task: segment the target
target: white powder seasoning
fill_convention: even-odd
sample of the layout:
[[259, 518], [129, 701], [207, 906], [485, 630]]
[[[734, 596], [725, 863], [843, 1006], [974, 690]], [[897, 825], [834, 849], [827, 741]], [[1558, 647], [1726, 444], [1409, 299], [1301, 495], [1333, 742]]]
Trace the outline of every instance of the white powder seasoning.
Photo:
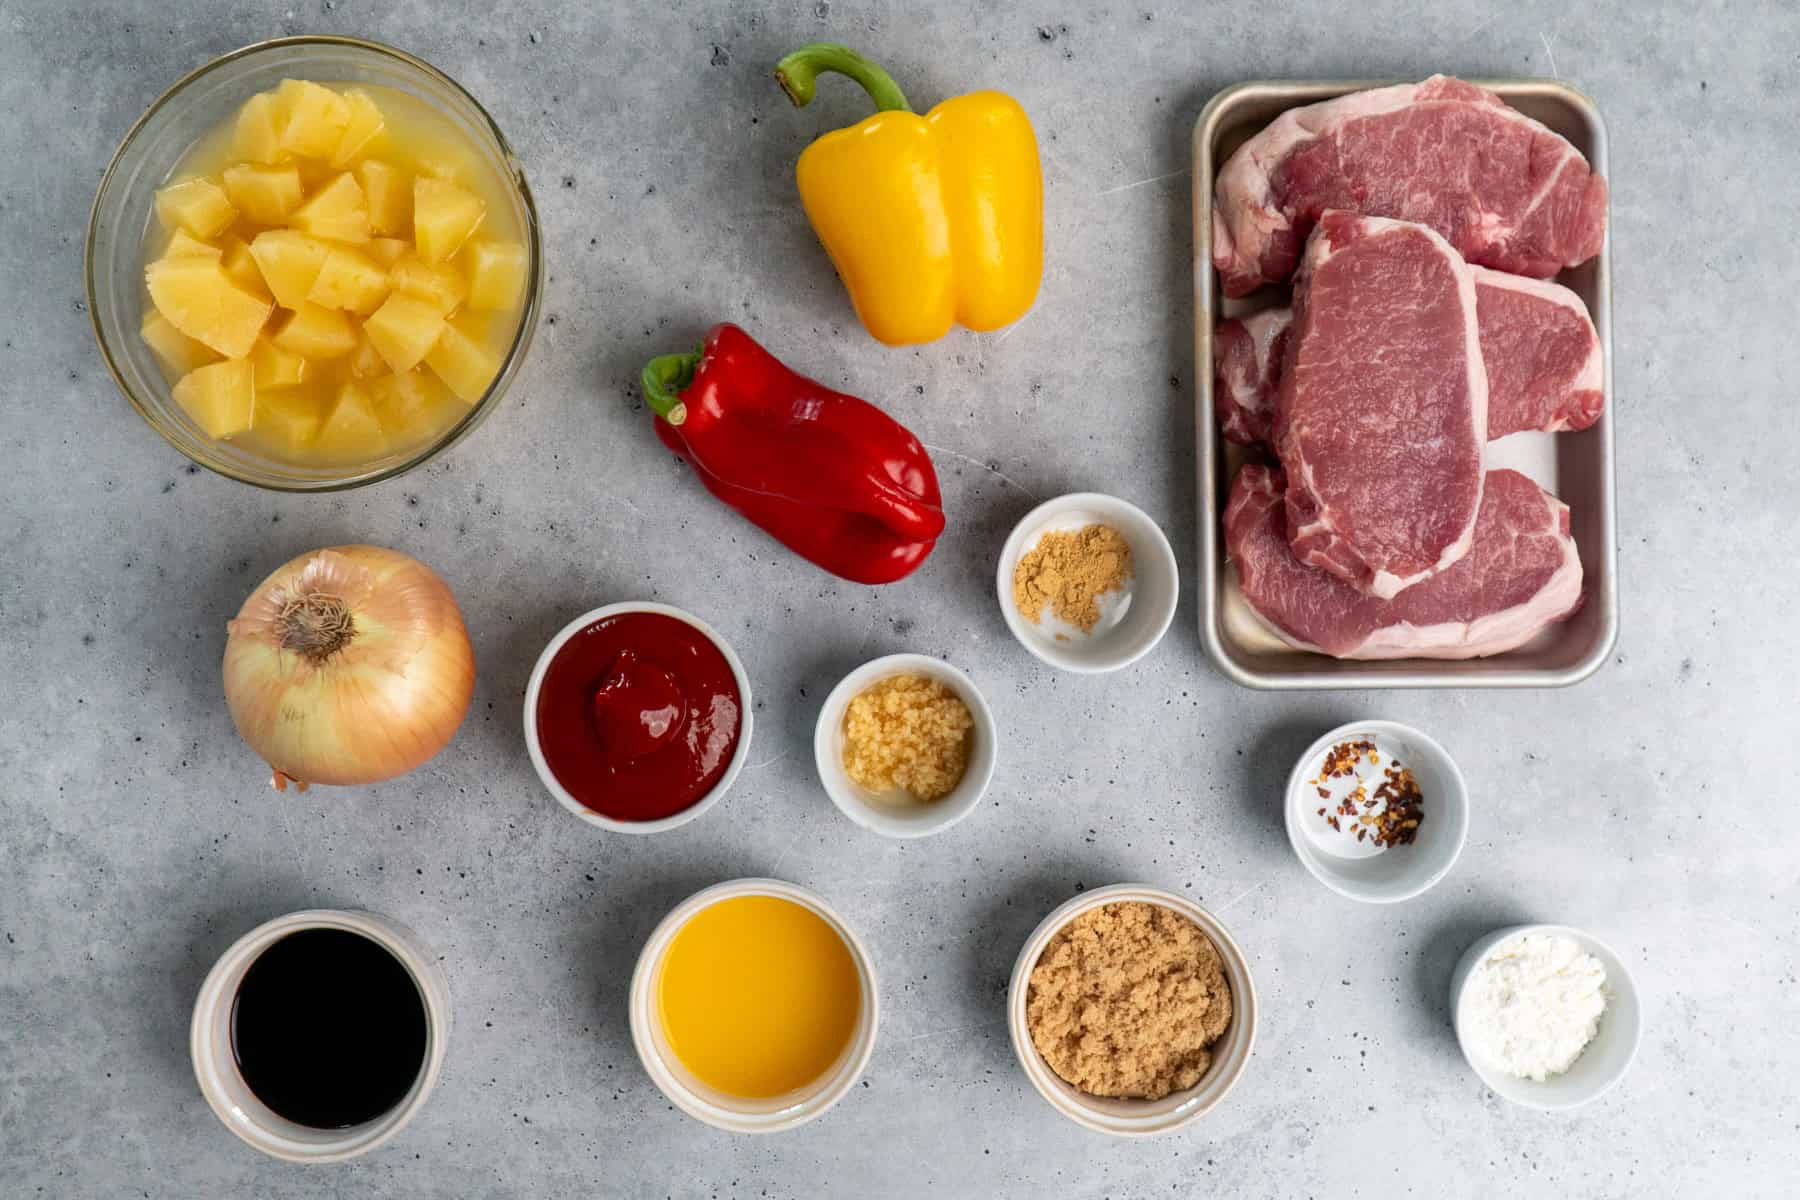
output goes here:
[[1474, 970], [1470, 979], [1462, 1030], [1476, 1054], [1507, 1074], [1538, 1081], [1568, 1070], [1597, 1032], [1608, 998], [1604, 966], [1571, 939], [1562, 935], [1526, 933], [1500, 944]]

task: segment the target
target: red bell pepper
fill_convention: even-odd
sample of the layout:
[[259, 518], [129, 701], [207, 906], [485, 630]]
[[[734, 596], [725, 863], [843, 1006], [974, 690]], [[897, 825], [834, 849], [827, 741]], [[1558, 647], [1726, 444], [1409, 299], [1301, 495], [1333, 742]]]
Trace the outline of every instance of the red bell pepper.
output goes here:
[[692, 466], [708, 490], [800, 555], [840, 577], [864, 584], [890, 583], [906, 576], [926, 559], [945, 524], [935, 470], [921, 442], [903, 426], [866, 401], [827, 388], [788, 369], [737, 326], [726, 323], [711, 329], [699, 351], [654, 358], [642, 371], [643, 396], [655, 413], [654, 428], [662, 442]]

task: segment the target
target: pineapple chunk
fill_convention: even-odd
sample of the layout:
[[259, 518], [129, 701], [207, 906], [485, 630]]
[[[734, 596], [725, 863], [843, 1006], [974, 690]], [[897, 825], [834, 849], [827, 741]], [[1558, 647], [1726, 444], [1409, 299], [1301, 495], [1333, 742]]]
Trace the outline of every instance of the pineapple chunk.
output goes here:
[[468, 307], [478, 310], [509, 310], [515, 306], [522, 291], [527, 271], [527, 258], [523, 245], [509, 242], [479, 242], [468, 247]]
[[389, 292], [387, 273], [366, 255], [347, 248], [335, 248], [330, 251], [309, 292], [308, 299], [313, 303], [329, 308], [341, 308], [360, 314], [372, 312]]
[[271, 303], [246, 291], [233, 282], [216, 259], [196, 256], [155, 261], [146, 271], [146, 281], [154, 307], [180, 332], [201, 342], [227, 358], [247, 357], [272, 309]]
[[401, 258], [410, 252], [410, 243], [402, 239], [387, 237], [376, 237], [368, 244], [367, 251], [374, 260], [384, 267], [390, 268]]
[[476, 174], [469, 156], [453, 147], [439, 144], [424, 148], [416, 157], [419, 170], [424, 174], [446, 182], [458, 183]]
[[404, 235], [413, 231], [413, 184], [405, 173], [383, 161], [370, 159], [359, 165], [356, 170], [367, 200], [372, 228], [378, 233], [386, 235]]
[[362, 383], [348, 382], [341, 388], [337, 401], [319, 432], [316, 443], [319, 450], [340, 459], [371, 459], [387, 450], [387, 441], [381, 425], [372, 408], [368, 393]]
[[271, 295], [248, 244], [241, 239], [233, 236], [227, 238], [223, 246], [222, 265], [227, 275], [240, 287], [250, 293], [266, 299]]
[[282, 158], [277, 118], [277, 107], [273, 93], [260, 93], [250, 98], [240, 109], [235, 125], [233, 146], [236, 156], [249, 162], [273, 165]]
[[359, 245], [369, 242], [371, 234], [369, 212], [362, 190], [349, 172], [339, 174], [292, 213], [290, 221], [293, 227], [313, 235]]
[[386, 126], [382, 113], [371, 97], [365, 92], [353, 89], [345, 92], [343, 98], [349, 112], [347, 125], [330, 159], [331, 165], [342, 168], [348, 166], [360, 153], [364, 152]]
[[196, 239], [190, 235], [183, 229], [177, 229], [166, 246], [162, 257], [168, 259], [196, 256], [218, 260], [222, 257], [222, 250], [218, 247]]
[[280, 452], [290, 455], [298, 455], [311, 447], [317, 437], [323, 422], [323, 404], [305, 388], [285, 387], [265, 390], [259, 382], [256, 386], [254, 427], [260, 439], [265, 440]]
[[276, 331], [271, 339], [276, 347], [308, 359], [332, 359], [349, 353], [356, 347], [357, 335], [350, 321], [342, 312], [303, 302], [300, 307], [289, 315]]
[[140, 336], [168, 369], [183, 375], [201, 366], [218, 361], [219, 356], [204, 344], [186, 336], [178, 330], [158, 311], [152, 309], [145, 312], [140, 329]]
[[225, 191], [232, 204], [251, 221], [265, 225], [280, 224], [301, 201], [303, 193], [298, 167], [292, 166], [270, 166], [242, 163], [225, 168], [222, 175]]
[[361, 379], [369, 379], [379, 376], [385, 376], [389, 370], [386, 362], [365, 334], [360, 334], [358, 342], [348, 361], [348, 369], [352, 378]]
[[285, 229], [262, 232], [250, 244], [250, 253], [275, 298], [284, 308], [297, 309], [305, 302], [331, 250], [328, 246], [300, 232]]
[[247, 359], [237, 358], [196, 368], [178, 381], [173, 390], [174, 399], [209, 436], [223, 440], [248, 431], [253, 427], [255, 393], [251, 367]]
[[494, 353], [454, 325], [447, 323], [437, 342], [426, 356], [426, 364], [463, 401], [474, 405], [485, 393], [499, 371], [499, 359]]
[[430, 303], [395, 292], [364, 322], [363, 331], [394, 372], [403, 373], [416, 367], [432, 347], [445, 327], [443, 317]]
[[315, 83], [290, 79], [282, 81], [276, 94], [276, 103], [281, 124], [279, 143], [282, 149], [310, 158], [327, 159], [334, 153], [350, 120], [350, 110], [343, 97], [334, 91]]
[[190, 178], [164, 187], [156, 193], [154, 204], [160, 222], [168, 229], [184, 229], [198, 239], [209, 239], [222, 232], [236, 219], [237, 213], [223, 189], [205, 178]]
[[396, 447], [413, 446], [436, 436], [467, 410], [434, 375], [420, 368], [406, 373], [386, 376], [367, 384], [375, 410], [388, 437]]
[[309, 365], [304, 357], [277, 346], [269, 339], [258, 339], [251, 356], [254, 380], [260, 398], [264, 389], [288, 388], [303, 383]]
[[414, 180], [414, 240], [421, 258], [432, 264], [441, 263], [455, 253], [481, 222], [485, 214], [485, 206], [482, 200], [471, 192], [443, 180], [425, 177]]
[[388, 272], [388, 281], [392, 289], [427, 302], [441, 315], [447, 315], [464, 303], [468, 290], [461, 275], [450, 266], [431, 266], [411, 254], [401, 258]]

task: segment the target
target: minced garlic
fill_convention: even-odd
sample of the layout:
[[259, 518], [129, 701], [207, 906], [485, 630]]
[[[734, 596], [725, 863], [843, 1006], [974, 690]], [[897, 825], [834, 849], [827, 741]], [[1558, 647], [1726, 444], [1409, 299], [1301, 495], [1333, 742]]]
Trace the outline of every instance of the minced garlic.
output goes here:
[[920, 802], [933, 802], [950, 793], [962, 779], [969, 761], [974, 721], [967, 706], [953, 690], [938, 680], [915, 674], [900, 674], [883, 679], [855, 696], [848, 706], [844, 722], [843, 760], [846, 772], [857, 785], [878, 793], [904, 791]]

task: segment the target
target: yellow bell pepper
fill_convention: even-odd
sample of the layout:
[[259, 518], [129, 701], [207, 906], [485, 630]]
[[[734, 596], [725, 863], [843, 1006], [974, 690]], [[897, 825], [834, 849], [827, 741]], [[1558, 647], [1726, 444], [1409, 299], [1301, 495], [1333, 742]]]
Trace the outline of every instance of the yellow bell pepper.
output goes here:
[[1041, 282], [1043, 251], [1042, 182], [1036, 138], [1023, 108], [1000, 92], [980, 91], [943, 101], [923, 117], [911, 111], [900, 88], [882, 68], [843, 46], [819, 42], [796, 50], [777, 65], [776, 78], [797, 107], [811, 102], [820, 72], [839, 72], [863, 86], [880, 111], [853, 126], [824, 134], [805, 149], [796, 166], [798, 187], [807, 216], [844, 284], [860, 319], [871, 335], [890, 346], [936, 341], [956, 323], [976, 331], [990, 331], [1020, 319], [1032, 305]]

